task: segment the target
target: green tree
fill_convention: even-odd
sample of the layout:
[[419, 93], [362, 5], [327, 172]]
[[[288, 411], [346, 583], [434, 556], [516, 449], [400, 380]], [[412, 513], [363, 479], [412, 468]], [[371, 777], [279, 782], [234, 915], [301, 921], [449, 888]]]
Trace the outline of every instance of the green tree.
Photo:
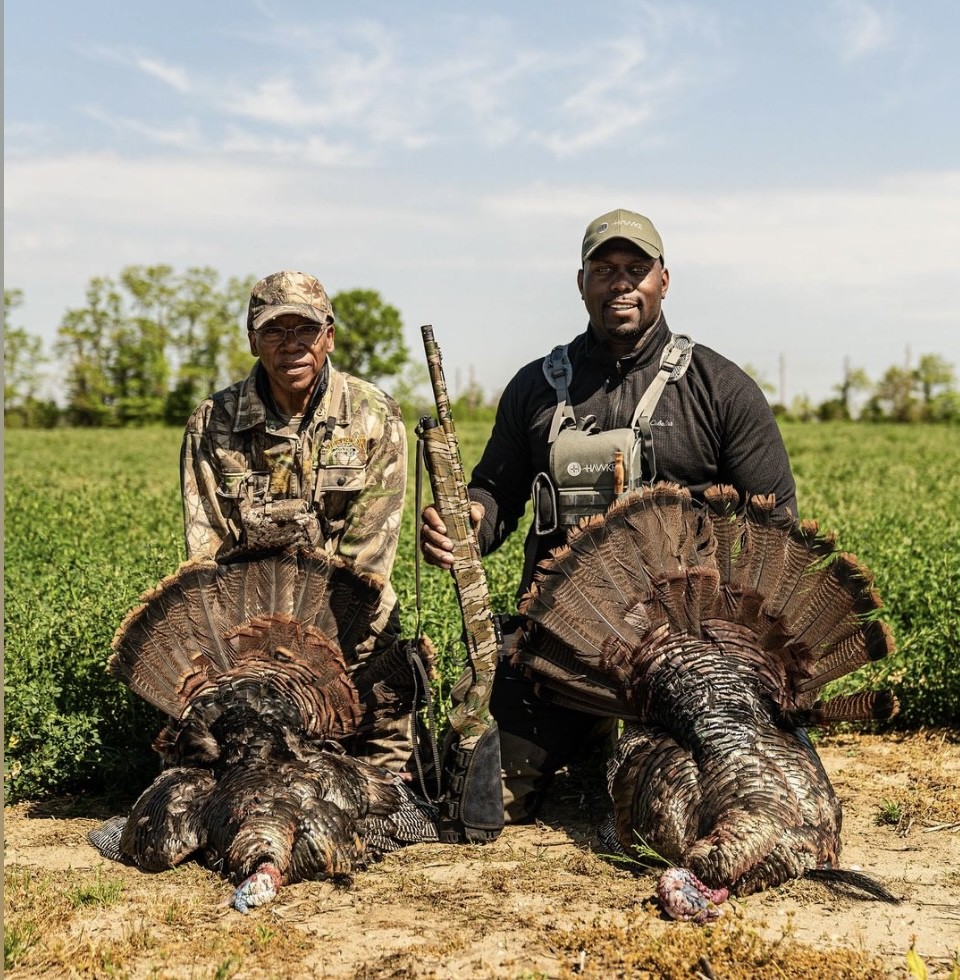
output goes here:
[[244, 331], [240, 326], [240, 319], [244, 314], [254, 277], [231, 278], [222, 290], [219, 285], [219, 274], [210, 267], [189, 268], [178, 280], [174, 308], [174, 325], [171, 338], [176, 363], [175, 382], [167, 397], [165, 416], [167, 423], [182, 425], [194, 407], [212, 392], [248, 372], [252, 360]]
[[132, 308], [113, 337], [113, 346], [109, 363], [115, 390], [115, 408], [120, 424], [141, 424], [162, 421], [170, 374], [167, 349], [174, 317], [177, 288], [172, 267], [162, 264], [153, 266], [128, 266], [121, 271], [120, 282], [128, 297], [123, 306]]
[[336, 318], [336, 349], [333, 360], [339, 369], [374, 382], [400, 373], [410, 356], [403, 340], [403, 326], [399, 311], [383, 301], [378, 292], [371, 290], [353, 290], [338, 293], [331, 298]]
[[60, 410], [51, 398], [40, 399], [39, 391], [46, 378], [43, 368], [51, 359], [44, 353], [41, 339], [31, 334], [23, 327], [9, 325], [8, 318], [9, 312], [21, 306], [23, 302], [22, 290], [4, 290], [3, 325], [4, 347], [4, 419], [6, 425], [21, 427], [54, 427], [60, 419]]
[[117, 424], [116, 403], [116, 390], [111, 374], [109, 361], [111, 346], [125, 328], [120, 296], [110, 280], [98, 276], [89, 282], [86, 295], [87, 307], [67, 310], [59, 327], [56, 351], [66, 364], [65, 384], [67, 397], [66, 418], [72, 424], [82, 426], [97, 426]]
[[920, 407], [914, 395], [915, 376], [913, 371], [894, 366], [887, 370], [875, 389], [874, 398], [878, 403], [887, 407], [887, 417], [897, 422], [910, 422], [917, 421], [920, 415]]
[[60, 327], [57, 351], [66, 364], [68, 419], [77, 425], [134, 425], [160, 422], [181, 425], [198, 402], [225, 383], [248, 372], [252, 360], [240, 318], [245, 311], [253, 278], [232, 278], [221, 288], [216, 271], [208, 267], [194, 267], [179, 275], [168, 264], [125, 266], [116, 281], [101, 276], [88, 284], [85, 308], [67, 310]]
[[850, 400], [852, 394], [857, 391], [868, 391], [872, 384], [866, 372], [860, 368], [851, 368], [845, 361], [843, 379], [840, 384], [834, 386], [834, 390], [838, 393], [838, 400], [840, 407], [839, 414], [826, 403], [822, 408], [821, 417], [843, 418], [847, 419], [852, 418]]
[[955, 377], [953, 368], [941, 355], [928, 354], [921, 356], [917, 367], [913, 372], [916, 383], [920, 390], [924, 419], [932, 420], [936, 414], [934, 405], [938, 395], [952, 390]]

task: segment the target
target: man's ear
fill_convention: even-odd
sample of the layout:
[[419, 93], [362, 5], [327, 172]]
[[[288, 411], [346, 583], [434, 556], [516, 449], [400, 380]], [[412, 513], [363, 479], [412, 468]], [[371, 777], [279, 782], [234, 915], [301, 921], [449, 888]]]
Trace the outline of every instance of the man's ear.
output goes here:
[[577, 277], [577, 282], [579, 293], [583, 299], [583, 292], [584, 272], [582, 267], [578, 270]]
[[250, 353], [255, 357], [259, 356], [257, 348], [257, 336], [255, 331], [249, 330], [248, 333], [248, 337], [250, 349]]
[[326, 336], [326, 353], [332, 353], [335, 349], [335, 325], [331, 324]]

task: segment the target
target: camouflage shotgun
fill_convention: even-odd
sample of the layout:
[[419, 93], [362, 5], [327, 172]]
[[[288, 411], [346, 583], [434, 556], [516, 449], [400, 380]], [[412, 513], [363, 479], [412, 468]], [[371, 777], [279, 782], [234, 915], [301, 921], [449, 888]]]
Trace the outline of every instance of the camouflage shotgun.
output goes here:
[[436, 508], [446, 526], [446, 533], [453, 543], [453, 578], [462, 615], [467, 653], [469, 687], [464, 694], [455, 688], [449, 719], [450, 727], [441, 755], [440, 812], [440, 838], [446, 843], [480, 843], [496, 839], [504, 825], [499, 732], [490, 710], [490, 698], [501, 640], [498, 625], [493, 617], [486, 578], [470, 516], [470, 504], [438, 346], [430, 324], [420, 327], [440, 423], [429, 416], [421, 418], [417, 431], [421, 441]]

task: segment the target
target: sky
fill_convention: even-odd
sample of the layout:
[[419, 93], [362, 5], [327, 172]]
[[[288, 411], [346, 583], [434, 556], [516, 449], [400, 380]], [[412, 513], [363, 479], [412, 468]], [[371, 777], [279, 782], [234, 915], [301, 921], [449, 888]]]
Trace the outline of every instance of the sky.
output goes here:
[[317, 275], [331, 292], [371, 288], [400, 310], [411, 355], [421, 357], [420, 324], [432, 323], [450, 384], [498, 392], [520, 366], [583, 331], [587, 318], [576, 284], [581, 238], [590, 220], [618, 206], [646, 214], [660, 230], [671, 281], [664, 308], [670, 327], [750, 368], [772, 387], [771, 399], [829, 399], [847, 367], [863, 369], [875, 381], [891, 366], [913, 366], [923, 354], [939, 354], [960, 371], [960, 4], [947, 0], [830, 0], [795, 5], [751, 0], [532, 2], [229, 0], [64, 3], [60, 0], [7, 0], [4, 5], [4, 285], [25, 295], [10, 321], [52, 343], [65, 310], [84, 306], [87, 283], [132, 265], [213, 266], [224, 279], [297, 268]]

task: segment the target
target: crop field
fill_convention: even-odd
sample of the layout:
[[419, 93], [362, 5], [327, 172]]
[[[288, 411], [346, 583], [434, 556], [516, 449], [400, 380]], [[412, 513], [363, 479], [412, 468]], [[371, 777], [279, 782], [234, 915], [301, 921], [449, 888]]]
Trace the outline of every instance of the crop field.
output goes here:
[[[6, 431], [5, 435], [4, 684], [5, 795], [8, 803], [75, 789], [146, 783], [157, 767], [148, 745], [162, 724], [156, 714], [104, 673], [110, 641], [123, 616], [142, 594], [184, 560], [179, 492], [179, 432], [169, 429]], [[852, 684], [894, 686], [904, 707], [895, 724], [903, 728], [958, 724], [960, 701], [960, 428], [830, 423], [783, 427], [797, 479], [802, 515], [836, 531], [842, 548], [855, 554], [873, 571], [899, 651], [887, 662], [859, 671]], [[450, 577], [424, 565], [420, 625], [439, 651], [437, 691], [441, 705], [462, 661], [459, 615]], [[417, 630], [413, 469], [411, 463], [408, 504], [394, 578], [408, 636]], [[511, 610], [521, 563], [522, 532], [485, 562], [495, 609]], [[488, 423], [459, 423], [461, 449], [468, 473], [487, 435]]]

